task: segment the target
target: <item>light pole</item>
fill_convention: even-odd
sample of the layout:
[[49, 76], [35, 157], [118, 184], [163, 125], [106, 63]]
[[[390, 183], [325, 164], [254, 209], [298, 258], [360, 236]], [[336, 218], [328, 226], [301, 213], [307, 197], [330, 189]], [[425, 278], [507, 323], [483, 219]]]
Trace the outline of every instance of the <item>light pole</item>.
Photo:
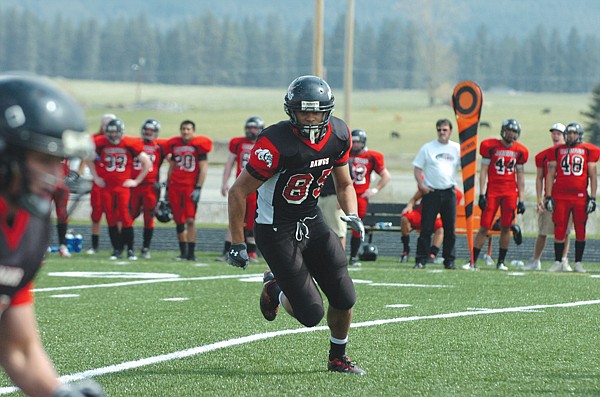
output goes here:
[[136, 79], [135, 102], [136, 104], [141, 102], [141, 87], [143, 79], [143, 75], [142, 71], [146, 61], [144, 57], [139, 57], [138, 62], [131, 65], [131, 69], [135, 72]]

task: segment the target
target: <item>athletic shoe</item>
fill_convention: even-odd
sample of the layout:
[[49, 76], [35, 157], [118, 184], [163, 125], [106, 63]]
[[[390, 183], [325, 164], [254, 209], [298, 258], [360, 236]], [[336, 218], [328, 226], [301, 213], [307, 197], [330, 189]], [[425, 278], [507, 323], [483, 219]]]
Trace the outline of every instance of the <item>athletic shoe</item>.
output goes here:
[[97, 252], [97, 250], [93, 248], [90, 248], [85, 252], [89, 255], [95, 255]]
[[69, 258], [72, 256], [68, 249], [66, 245], [60, 245], [59, 249], [58, 251], [61, 257]]
[[435, 263], [435, 259], [436, 259], [435, 255], [431, 254], [430, 254], [426, 260], [426, 264], [433, 264]]
[[127, 254], [128, 258], [128, 260], [130, 260], [134, 261], [138, 259], [133, 250], [129, 249]]
[[574, 266], [574, 271], [580, 273], [586, 273], [587, 271], [588, 270], [584, 269], [581, 262], [576, 262]]
[[418, 262], [412, 267], [415, 269], [421, 269], [425, 268], [425, 264], [421, 263], [422, 262]]
[[539, 260], [531, 259], [526, 266], [523, 267], [524, 270], [533, 271], [540, 271], [541, 269], [541, 261]]
[[151, 257], [150, 253], [149, 248], [142, 248], [141, 253], [141, 258], [146, 259], [150, 259]]
[[175, 261], [183, 261], [187, 260], [187, 257], [180, 255], [172, 259]]
[[264, 272], [263, 279], [263, 288], [260, 297], [260, 309], [265, 319], [269, 321], [273, 321], [276, 317], [278, 310], [279, 303], [273, 302], [268, 292], [268, 290], [272, 285], [277, 283], [274, 276], [272, 272], [268, 270]]
[[351, 373], [359, 375], [364, 375], [367, 373], [351, 361], [347, 355], [337, 358], [328, 361], [328, 370], [334, 372], [347, 373]]
[[554, 272], [561, 271], [562, 269], [562, 263], [559, 261], [555, 261], [553, 265], [548, 269], [548, 272]]
[[484, 253], [483, 258], [486, 262], [486, 265], [491, 266], [493, 266], [495, 263], [492, 257]]
[[355, 258], [350, 258], [349, 264], [352, 266], [358, 267], [362, 266], [361, 262], [360, 262]]
[[217, 261], [220, 262], [227, 262], [227, 253], [224, 253], [224, 254], [214, 259]]
[[122, 255], [122, 252], [118, 250], [114, 250], [110, 257], [109, 258], [110, 260], [114, 260], [121, 259]]
[[404, 263], [408, 262], [408, 252], [404, 251], [401, 256], [400, 261], [400, 263]]
[[504, 262], [498, 262], [496, 266], [497, 270], [506, 271], [509, 269], [505, 266]]
[[571, 272], [573, 271], [568, 262], [568, 260], [569, 259], [565, 258], [561, 261], [561, 271], [566, 272]]
[[249, 262], [254, 263], [258, 263], [259, 261], [258, 257], [256, 252], [250, 252], [249, 254], [248, 252]]
[[451, 263], [444, 264], [444, 268], [449, 270], [453, 270], [457, 269], [455, 263], [453, 262], [449, 262]]

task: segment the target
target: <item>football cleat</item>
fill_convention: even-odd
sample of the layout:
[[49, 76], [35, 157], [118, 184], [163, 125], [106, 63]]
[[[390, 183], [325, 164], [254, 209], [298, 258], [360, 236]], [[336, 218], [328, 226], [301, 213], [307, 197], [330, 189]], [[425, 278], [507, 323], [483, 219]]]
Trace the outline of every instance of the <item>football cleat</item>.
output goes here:
[[539, 260], [531, 259], [527, 265], [522, 269], [527, 270], [532, 270], [537, 271], [541, 270], [541, 261]]
[[408, 262], [408, 252], [404, 251], [401, 256], [400, 261], [400, 263], [404, 263]]
[[353, 266], [358, 267], [362, 266], [361, 262], [359, 262], [357, 258], [352, 257], [349, 261], [349, 265]]
[[347, 373], [351, 373], [359, 375], [364, 375], [367, 373], [351, 361], [347, 355], [337, 358], [328, 361], [328, 370], [334, 372]]
[[127, 254], [128, 260], [130, 260], [134, 261], [138, 259], [133, 250], [129, 249]]
[[273, 274], [271, 271], [265, 271], [263, 277], [263, 287], [260, 298], [260, 309], [265, 319], [269, 321], [273, 321], [276, 317], [278, 310], [279, 303], [274, 302], [269, 294], [268, 290], [272, 285], [277, 283]]
[[421, 263], [422, 262], [417, 262], [414, 266], [413, 268], [416, 269], [421, 269], [425, 268], [425, 264]]
[[561, 262], [561, 271], [565, 272], [569, 272], [573, 271], [568, 262], [568, 260], [567, 258], [563, 258]]
[[146, 259], [150, 259], [151, 257], [150, 253], [149, 248], [142, 248], [141, 253], [141, 258]]
[[587, 270], [583, 268], [583, 266], [581, 262], [576, 262], [574, 266], [574, 271], [580, 273], [586, 273], [587, 271]]
[[109, 258], [110, 260], [114, 260], [121, 259], [122, 255], [122, 252], [118, 250], [114, 250], [110, 257]]
[[563, 266], [561, 262], [559, 261], [555, 261], [553, 265], [548, 269], [548, 272], [554, 272], [561, 271]]
[[496, 270], [507, 271], [508, 269], [504, 263], [505, 262], [498, 262], [496, 268], [498, 269]]
[[93, 248], [90, 248], [85, 252], [89, 255], [95, 255], [97, 252], [97, 250]]

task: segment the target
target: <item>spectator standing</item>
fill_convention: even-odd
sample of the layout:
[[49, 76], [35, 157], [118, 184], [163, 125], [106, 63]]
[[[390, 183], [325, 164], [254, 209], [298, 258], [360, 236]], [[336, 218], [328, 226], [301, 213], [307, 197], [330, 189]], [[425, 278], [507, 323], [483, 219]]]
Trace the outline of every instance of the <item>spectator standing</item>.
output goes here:
[[[552, 218], [552, 213], [546, 211], [544, 204], [544, 190], [548, 167], [548, 160], [550, 152], [554, 151], [556, 147], [565, 143], [564, 136], [565, 126], [561, 123], [557, 123], [552, 125], [549, 131], [553, 146], [545, 149], [538, 153], [535, 157], [536, 169], [537, 167], [536, 180], [537, 209], [538, 217], [538, 234], [535, 241], [533, 257], [524, 268], [526, 270], [541, 270], [541, 257], [546, 244], [547, 236], [554, 234], [554, 224]], [[570, 267], [568, 263], [569, 240], [567, 236], [561, 261], [561, 269], [555, 269], [560, 271], [564, 267], [566, 271]], [[569, 225], [568, 229], [572, 228]]]
[[[473, 268], [476, 268], [476, 263], [488, 233], [493, 224], [494, 218], [500, 207], [500, 225], [499, 254], [496, 266], [498, 270], [506, 271], [505, 258], [508, 251], [511, 236], [510, 232], [516, 210], [518, 215], [525, 212], [524, 164], [528, 161], [529, 153], [526, 147], [517, 141], [521, 132], [521, 124], [515, 119], [505, 119], [502, 124], [500, 135], [502, 139], [492, 138], [483, 140], [480, 145], [481, 167], [479, 183], [480, 191], [478, 203], [482, 211], [479, 230], [475, 237], [473, 253], [474, 261]], [[468, 263], [464, 268], [471, 267]]]
[[196, 213], [202, 186], [206, 178], [208, 167], [208, 159], [207, 155], [212, 149], [212, 142], [207, 136], [195, 136], [195, 123], [190, 120], [183, 120], [180, 125], [180, 136], [170, 138], [165, 145], [165, 155], [171, 155], [167, 186], [168, 192], [168, 198], [173, 211], [173, 219], [176, 225], [176, 231], [179, 243], [180, 255], [174, 259], [178, 260], [195, 260], [196, 231], [195, 224]]
[[[264, 128], [264, 120], [259, 116], [252, 116], [246, 120], [244, 127], [245, 133], [244, 137], [237, 137], [230, 140], [229, 145], [229, 155], [226, 162], [223, 174], [221, 190], [222, 197], [227, 197], [229, 189], [229, 179], [234, 166], [236, 166], [236, 170], [235, 177], [237, 178], [246, 165], [250, 156], [253, 147], [259, 135]], [[246, 212], [244, 224], [245, 240], [247, 245], [249, 258], [251, 262], [258, 262], [257, 250], [254, 235], [254, 221], [256, 213], [256, 193], [247, 197]], [[220, 261], [226, 261], [228, 252], [231, 246], [231, 234], [228, 228], [226, 235], [223, 252], [223, 255], [216, 259]]]
[[592, 144], [583, 142], [584, 130], [580, 123], [572, 122], [566, 126], [564, 134], [565, 144], [559, 146], [550, 152], [548, 159], [548, 173], [546, 178], [545, 203], [545, 208], [553, 213], [554, 229], [554, 244], [555, 262], [549, 270], [554, 271], [558, 270], [567, 271], [572, 270], [561, 262], [563, 256], [568, 222], [571, 216], [576, 237], [575, 244], [575, 264], [573, 270], [580, 273], [586, 273], [582, 263], [586, 242], [586, 225], [589, 214], [595, 211], [596, 207], [597, 179], [597, 163], [600, 156], [600, 149]]
[[52, 396], [71, 397], [101, 397], [105, 395], [100, 386], [93, 381], [67, 385], [61, 383], [50, 359], [43, 348], [33, 309], [32, 281], [40, 268], [45, 255], [51, 229], [50, 215], [52, 195], [57, 185], [64, 181], [62, 158], [71, 156], [85, 158], [93, 149], [90, 137], [85, 132], [85, 118], [82, 110], [71, 97], [49, 82], [29, 74], [25, 75], [5, 74], [0, 77], [0, 265], [2, 276], [0, 278], [0, 364], [14, 384], [26, 395], [40, 397]]
[[[160, 194], [161, 186], [159, 180], [160, 174], [160, 168], [165, 158], [163, 146], [161, 146], [165, 141], [158, 138], [160, 131], [160, 125], [159, 121], [153, 118], [149, 118], [142, 123], [141, 132], [141, 138], [143, 142], [143, 150], [151, 161], [151, 168], [140, 184], [132, 189], [131, 198], [131, 216], [134, 221], [142, 212], [144, 224], [142, 249], [140, 254], [143, 259], [148, 259], [151, 257], [150, 252], [150, 246], [153, 235], [155, 218], [154, 211]], [[136, 157], [134, 159], [132, 177], [134, 179], [143, 171], [143, 163]]]
[[460, 147], [458, 143], [450, 140], [453, 126], [449, 119], [440, 119], [436, 121], [437, 139], [429, 142], [422, 146], [413, 162], [415, 179], [422, 195], [421, 202], [421, 232], [417, 241], [417, 249], [414, 269], [421, 269], [425, 267], [431, 244], [431, 237], [434, 231], [436, 219], [440, 215], [443, 227], [443, 239], [442, 252], [444, 268], [449, 269], [456, 269], [455, 262], [455, 245], [456, 237], [455, 232], [457, 199], [455, 189], [457, 185], [456, 176], [460, 166]]
[[342, 120], [331, 116], [334, 106], [334, 97], [328, 84], [317, 76], [300, 76], [290, 83], [283, 105], [289, 118], [265, 129], [254, 146], [249, 162], [229, 191], [229, 222], [232, 235], [232, 245], [228, 255], [228, 263], [246, 269], [248, 261], [243, 229], [246, 197], [258, 190], [258, 202], [255, 235], [258, 247], [270, 268], [264, 275], [260, 306], [263, 316], [271, 322], [275, 319], [280, 305], [306, 327], [316, 326], [325, 314], [320, 288], [328, 300], [327, 322], [331, 332], [328, 371], [361, 374], [366, 373], [351, 361], [346, 354], [346, 347], [356, 295], [352, 280], [348, 273], [348, 263], [339, 239], [324, 222], [317, 204], [321, 188], [329, 174], [333, 173], [336, 190], [341, 207], [347, 215], [343, 218], [364, 237], [364, 228], [357, 214], [356, 196], [347, 165], [351, 143], [348, 127]]
[[[376, 194], [387, 185], [391, 178], [390, 174], [385, 166], [384, 155], [380, 152], [366, 148], [367, 134], [365, 130], [360, 129], [356, 129], [351, 132], [352, 138], [352, 146], [348, 162], [354, 188], [357, 196], [358, 214], [362, 221], [366, 213], [369, 199]], [[361, 243], [361, 237], [357, 231], [353, 231], [351, 236], [350, 245], [350, 265], [357, 266], [362, 265], [358, 261], [357, 256]], [[374, 172], [380, 176], [376, 186], [371, 189], [371, 174]]]
[[[99, 161], [97, 168], [92, 161], [87, 163], [94, 177], [94, 182], [100, 186], [103, 210], [106, 215], [109, 235], [113, 250], [110, 259], [114, 260], [122, 258], [123, 249], [127, 246], [127, 259], [132, 260], [137, 260], [134, 250], [134, 239], [133, 220], [130, 213], [131, 189], [139, 185], [144, 179], [152, 166], [149, 156], [143, 151], [143, 144], [141, 140], [130, 136], [125, 136], [125, 123], [119, 118], [108, 121], [104, 135], [96, 136], [94, 140]], [[133, 164], [136, 159], [142, 163], [142, 169], [137, 176], [133, 178]]]

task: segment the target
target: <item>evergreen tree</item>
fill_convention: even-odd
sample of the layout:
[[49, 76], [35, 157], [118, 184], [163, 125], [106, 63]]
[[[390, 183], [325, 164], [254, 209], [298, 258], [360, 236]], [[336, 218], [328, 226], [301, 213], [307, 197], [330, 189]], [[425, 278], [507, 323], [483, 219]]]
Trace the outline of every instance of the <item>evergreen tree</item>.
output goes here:
[[592, 102], [590, 105], [589, 111], [585, 112], [581, 113], [588, 118], [588, 124], [585, 130], [590, 142], [596, 145], [600, 145], [600, 82], [594, 88], [592, 92]]

